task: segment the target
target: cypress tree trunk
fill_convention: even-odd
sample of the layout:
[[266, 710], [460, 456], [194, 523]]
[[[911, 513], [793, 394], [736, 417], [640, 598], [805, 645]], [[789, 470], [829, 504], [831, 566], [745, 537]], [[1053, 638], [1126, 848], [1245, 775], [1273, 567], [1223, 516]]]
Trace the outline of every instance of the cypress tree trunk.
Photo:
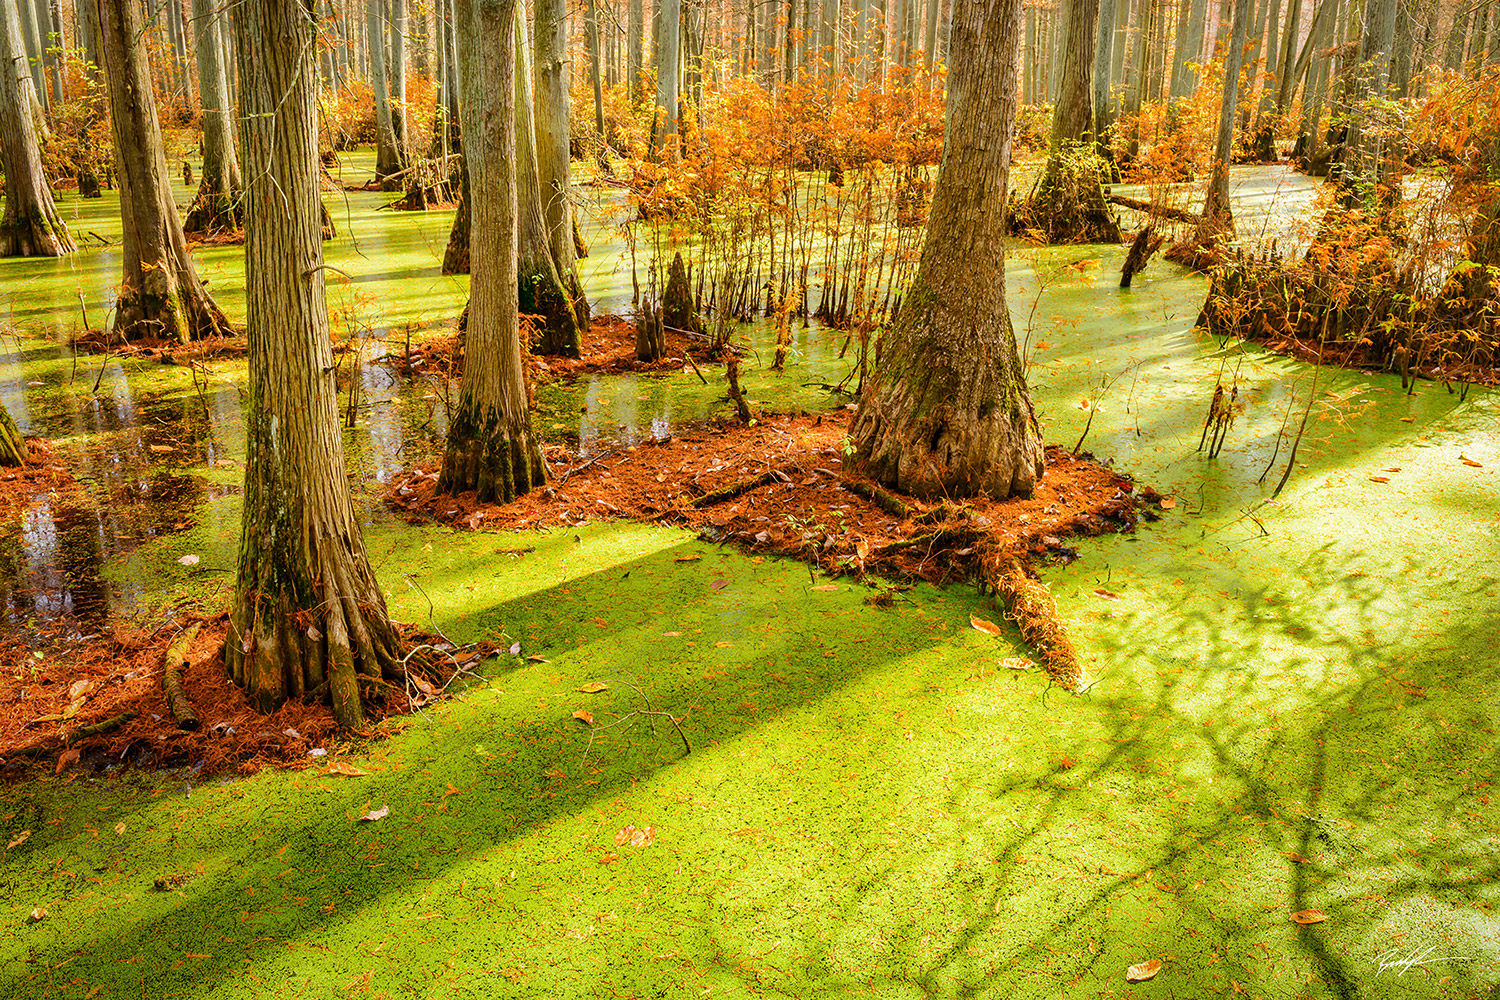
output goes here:
[[190, 338], [232, 332], [228, 322], [200, 281], [189, 254], [173, 198], [156, 109], [140, 8], [133, 0], [87, 0], [98, 31], [108, 89], [123, 228], [123, 272], [113, 330], [124, 339], [145, 336], [185, 342]]
[[643, 0], [629, 0], [628, 12], [627, 59], [628, 84], [631, 103], [640, 101], [644, 93], [642, 79], [644, 70], [643, 51], [644, 19]]
[[13, 0], [0, 0], [0, 164], [5, 174], [5, 206], [0, 221], [0, 257], [29, 256], [59, 256], [77, 249], [57, 210], [44, 173], [32, 111], [34, 96], [32, 76], [21, 69], [25, 64], [24, 39]]
[[471, 290], [465, 346], [466, 358], [458, 406], [450, 425], [439, 489], [452, 494], [475, 489], [481, 502], [510, 500], [545, 481], [545, 470], [530, 420], [519, 339], [516, 259], [518, 253], [516, 164], [516, 0], [454, 0], [465, 96], [462, 105], [465, 157], [471, 177]]
[[1119, 172], [1114, 160], [1110, 139], [1113, 117], [1111, 106], [1111, 86], [1115, 25], [1121, 0], [1101, 0], [1097, 23], [1096, 46], [1092, 85], [1093, 89], [1093, 134], [1095, 151], [1108, 165], [1111, 181], [1119, 180]]
[[[384, 0], [367, 0], [366, 39], [376, 116], [376, 160], [375, 175], [377, 182], [406, 168], [405, 150], [398, 142], [394, 127], [386, 67], [385, 40], [386, 35], [383, 16]], [[399, 181], [391, 190], [400, 189]]]
[[1100, 0], [1066, 0], [1059, 89], [1054, 111], [1047, 163], [1030, 200], [1018, 209], [1011, 229], [1042, 234], [1048, 243], [1115, 243], [1120, 241], [1119, 227], [1105, 203], [1101, 184], [1106, 178], [1104, 164], [1094, 151], [1093, 133], [1092, 74], [1095, 63]]
[[[541, 332], [534, 349], [538, 353], [579, 357], [579, 323], [551, 250], [551, 238], [545, 214], [536, 142], [530, 51], [524, 13], [517, 4], [514, 51], [516, 189], [518, 198], [518, 280], [520, 314], [541, 317]], [[471, 174], [470, 191], [472, 195], [475, 181]], [[567, 234], [571, 246], [571, 228]]]
[[390, 40], [390, 91], [392, 130], [403, 164], [408, 160], [410, 147], [408, 141], [406, 107], [405, 39], [407, 27], [405, 0], [389, 0], [390, 6], [389, 36]]
[[1223, 237], [1232, 238], [1234, 230], [1228, 187], [1228, 174], [1232, 156], [1235, 131], [1235, 115], [1239, 91], [1239, 80], [1250, 13], [1250, 0], [1235, 0], [1232, 30], [1225, 59], [1225, 79], [1214, 160], [1201, 223], [1195, 239], [1199, 247], [1207, 249], [1211, 243]]
[[[534, 109], [537, 164], [540, 194], [551, 258], [573, 308], [574, 320], [579, 333], [588, 329], [589, 308], [576, 270], [570, 171], [570, 114], [567, 31], [567, 8], [565, 0], [535, 0], [536, 51]], [[559, 353], [575, 354], [578, 348], [576, 333], [570, 348], [565, 345]], [[592, 51], [597, 55], [597, 33]]]
[[203, 170], [197, 195], [183, 223], [184, 232], [197, 234], [239, 230], [242, 226], [241, 191], [242, 182], [231, 128], [227, 81], [223, 58], [222, 29], [214, 0], [193, 0], [193, 16], [203, 124]]
[[[601, 79], [600, 24], [598, 9], [596, 0], [588, 0], [587, 17], [587, 42], [589, 55], [595, 114], [595, 126], [600, 146], [601, 158], [607, 145], [606, 127], [603, 103], [603, 88]], [[613, 71], [613, 61], [610, 64], [611, 76]]]
[[651, 133], [651, 149], [653, 157], [661, 155], [667, 145], [669, 137], [676, 135], [679, 110], [679, 67], [681, 0], [657, 0], [656, 16], [660, 23], [658, 27], [659, 49], [657, 56], [656, 112]]
[[1274, 142], [1274, 128], [1269, 119], [1274, 107], [1274, 93], [1279, 87], [1277, 78], [1280, 70], [1279, 50], [1280, 34], [1279, 22], [1280, 0], [1269, 0], [1269, 7], [1267, 28], [1265, 72], [1261, 74], [1263, 85], [1256, 112], [1255, 155], [1259, 160], [1277, 160], [1277, 155]]
[[233, 9], [238, 33], [241, 127], [248, 179], [245, 210], [249, 372], [245, 498], [236, 587], [224, 657], [229, 674], [260, 711], [269, 711], [293, 696], [329, 701], [339, 724], [352, 729], [364, 726], [363, 694], [379, 680], [400, 678], [399, 641], [388, 619], [383, 593], [372, 572], [350, 497], [338, 418], [322, 264], [313, 0], [238, 0]]
[[44, 0], [16, 0], [19, 21], [23, 40], [22, 51], [25, 61], [23, 65], [29, 70], [33, 85], [31, 93], [33, 99], [42, 107], [48, 100], [42, 62], [40, 58], [43, 47], [38, 37], [38, 24], [35, 4], [47, 2]]
[[[1397, 0], [1367, 0], [1358, 67], [1354, 74], [1351, 109], [1344, 151], [1344, 162], [1339, 177], [1344, 192], [1343, 199], [1349, 205], [1370, 201], [1382, 174], [1381, 164], [1385, 153], [1385, 142], [1379, 130], [1366, 127], [1370, 100], [1384, 97], [1389, 82], [1396, 28]], [[1391, 192], [1379, 193], [1379, 201], [1388, 200]]]
[[1020, 0], [978, 0], [959, 4], [954, 11], [945, 152], [934, 191], [925, 244], [916, 277], [889, 332], [851, 428], [856, 460], [876, 480], [918, 496], [1030, 496], [1044, 469], [1041, 439], [1004, 298], [1004, 210], [1015, 116]]

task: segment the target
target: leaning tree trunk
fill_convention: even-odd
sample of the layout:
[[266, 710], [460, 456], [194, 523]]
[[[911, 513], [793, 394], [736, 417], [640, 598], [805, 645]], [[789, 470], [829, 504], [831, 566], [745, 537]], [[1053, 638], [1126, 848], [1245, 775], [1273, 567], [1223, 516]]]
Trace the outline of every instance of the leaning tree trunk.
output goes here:
[[455, 0], [455, 18], [462, 67], [464, 152], [471, 178], [471, 276], [463, 377], [458, 405], [451, 420], [438, 490], [451, 493], [474, 490], [481, 502], [510, 500], [545, 481], [545, 468], [531, 422], [522, 366], [517, 293], [518, 210], [516, 176], [516, 0]]
[[[521, 314], [540, 318], [540, 335], [533, 349], [539, 354], [580, 356], [580, 324], [551, 247], [551, 239], [545, 213], [534, 123], [534, 106], [525, 17], [518, 4], [515, 20], [515, 147], [518, 202], [519, 245], [518, 276]], [[571, 248], [571, 228], [566, 234]]]
[[1092, 75], [1095, 65], [1100, 0], [1066, 0], [1059, 89], [1054, 109], [1047, 163], [1030, 200], [1018, 208], [1012, 223], [1013, 230], [1039, 234], [1048, 243], [1119, 243], [1120, 228], [1104, 200], [1102, 182], [1108, 179], [1108, 165], [1095, 153]]
[[[570, 169], [570, 114], [566, 6], [564, 0], [537, 0], [534, 9], [535, 26], [534, 117], [539, 184], [551, 255], [572, 305], [576, 323], [580, 331], [586, 331], [589, 323], [589, 307], [577, 272], [573, 233]], [[594, 53], [598, 48], [595, 37]]]
[[88, 0], [92, 16], [97, 16], [101, 51], [104, 57], [123, 227], [122, 259], [124, 268], [114, 321], [114, 331], [123, 338], [152, 337], [179, 341], [231, 332], [231, 326], [198, 277], [189, 253], [173, 198], [155, 103], [140, 6], [132, 0]]
[[223, 58], [222, 27], [214, 0], [193, 0], [193, 17], [203, 124], [203, 159], [201, 180], [195, 200], [183, 222], [184, 232], [208, 234], [238, 231], [244, 222], [240, 202], [242, 182], [232, 134], [227, 80]]
[[918, 272], [885, 341], [851, 429], [857, 460], [877, 480], [918, 496], [967, 496], [983, 491], [997, 498], [1031, 495], [1043, 471], [1042, 440], [1018, 355], [1005, 295], [1004, 270], [1005, 201], [1015, 116], [1020, 0], [973, 0], [957, 5], [953, 16], [946, 141]]
[[77, 249], [57, 209], [44, 173], [32, 109], [35, 98], [32, 78], [26, 71], [25, 45], [14, 0], [0, 0], [0, 162], [5, 178], [5, 207], [0, 222], [0, 257], [29, 256], [59, 256]]
[[267, 712], [292, 697], [315, 697], [329, 702], [340, 725], [357, 729], [365, 724], [364, 695], [383, 680], [400, 678], [399, 640], [387, 616], [384, 596], [369, 563], [349, 491], [337, 411], [322, 258], [313, 0], [240, 0], [233, 7], [238, 33], [241, 128], [248, 177], [245, 218], [249, 383], [245, 499], [235, 593], [225, 651], [226, 668], [257, 708]]

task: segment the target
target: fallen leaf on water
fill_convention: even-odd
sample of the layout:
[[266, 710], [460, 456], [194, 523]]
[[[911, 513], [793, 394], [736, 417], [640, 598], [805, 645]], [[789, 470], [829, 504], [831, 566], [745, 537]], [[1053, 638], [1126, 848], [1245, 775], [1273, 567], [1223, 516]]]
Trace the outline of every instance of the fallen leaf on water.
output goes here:
[[970, 619], [971, 627], [993, 637], [1000, 637], [1003, 631], [992, 622], [981, 618], [971, 612]]
[[1309, 925], [1323, 922], [1327, 919], [1327, 915], [1323, 911], [1315, 909], [1306, 909], [1291, 914], [1291, 919], [1296, 923], [1300, 925]]
[[722, 590], [728, 586], [728, 581], [724, 578], [717, 578], [712, 581], [711, 586], [713, 590]]
[[608, 684], [601, 681], [592, 681], [578, 687], [576, 690], [581, 693], [591, 694], [601, 692], [608, 689]]
[[630, 838], [630, 845], [637, 848], [649, 847], [654, 841], [654, 832], [652, 827], [648, 826], [644, 828], [634, 831]]
[[734, 644], [729, 641], [718, 641], [714, 644], [716, 648], [726, 648], [730, 647]]
[[1127, 967], [1125, 976], [1128, 982], [1143, 982], [1151, 979], [1157, 975], [1162, 967], [1162, 961], [1155, 959]]
[[1476, 468], [1483, 468], [1482, 464], [1471, 459], [1461, 454], [1460, 457], [1460, 461], [1466, 466]]
[[1380, 470], [1383, 472], [1392, 473], [1397, 473], [1401, 472], [1401, 467], [1391, 467]]
[[55, 774], [61, 774], [66, 767], [80, 759], [81, 755], [81, 749], [75, 748], [66, 750], [59, 755], [56, 766]]
[[834, 584], [826, 584], [824, 585], [819, 585], [809, 588], [813, 591], [824, 592], [833, 592], [838, 590], [838, 585]]
[[1400, 418], [1400, 422], [1405, 422], [1410, 423], [1415, 421], [1415, 418], [1409, 416], [1407, 417]]
[[177, 560], [182, 566], [191, 566], [199, 564], [200, 558], [198, 555], [189, 553], [182, 556]]
[[1161, 499], [1158, 506], [1162, 509], [1171, 509], [1175, 508], [1176, 504], [1175, 498], [1168, 496]]
[[21, 831], [15, 838], [8, 842], [6, 850], [12, 849], [24, 843], [31, 835], [30, 829]]
[[1022, 657], [1003, 658], [999, 662], [1002, 667], [1013, 670], [1025, 670], [1029, 669], [1034, 665], [1032, 660]]
[[601, 864], [611, 864], [619, 860], [619, 855], [611, 852], [607, 852], [601, 856], [600, 861]]
[[682, 563], [695, 562], [701, 560], [701, 555], [697, 554], [675, 557], [673, 562]]
[[661, 634], [665, 637], [680, 637], [682, 633], [679, 631], [668, 631]]
[[1103, 588], [1097, 588], [1092, 592], [1097, 596], [1106, 600], [1119, 600], [1119, 595], [1118, 595]]
[[1293, 851], [1291, 852], [1286, 852], [1286, 857], [1291, 861], [1295, 863], [1302, 864], [1309, 863], [1310, 859], [1297, 852]]
[[48, 915], [45, 908], [38, 907], [31, 910], [26, 922], [29, 924], [35, 924], [45, 919]]
[[1372, 476], [1369, 477], [1371, 482], [1380, 483], [1386, 483], [1390, 482], [1389, 477], [1381, 476]]
[[592, 714], [586, 710], [580, 709], [573, 712], [571, 717], [579, 720], [590, 726], [593, 725], [594, 718]]
[[519, 655], [522, 648], [520, 641], [515, 641], [509, 648], [510, 655]]
[[389, 806], [383, 806], [378, 809], [374, 809], [359, 817], [358, 822], [375, 822], [386, 818], [389, 814]]
[[153, 445], [149, 445], [149, 450], [154, 453], [166, 453], [173, 452], [175, 448], [169, 445], [151, 444]]
[[122, 821], [117, 823], [114, 829], [117, 835], [123, 835], [128, 826]]
[[527, 657], [527, 662], [538, 663], [550, 663], [550, 660], [540, 655], [533, 654]]
[[330, 765], [326, 773], [354, 777], [367, 776], [368, 772], [345, 762], [336, 762]]

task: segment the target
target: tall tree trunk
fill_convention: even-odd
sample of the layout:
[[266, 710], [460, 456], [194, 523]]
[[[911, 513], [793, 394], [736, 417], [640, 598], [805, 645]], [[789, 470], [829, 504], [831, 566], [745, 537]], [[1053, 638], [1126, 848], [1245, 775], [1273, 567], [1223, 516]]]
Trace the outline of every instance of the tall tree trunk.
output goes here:
[[245, 197], [247, 334], [250, 391], [246, 418], [248, 443], [240, 551], [225, 659], [229, 674], [259, 710], [267, 713], [291, 697], [315, 697], [329, 702], [340, 725], [356, 730], [365, 724], [362, 694], [383, 679], [400, 679], [399, 640], [387, 616], [384, 596], [370, 565], [350, 495], [337, 412], [322, 259], [313, 0], [239, 0], [232, 8], [240, 38], [240, 107], [249, 185]]
[[643, 54], [644, 18], [643, 0], [629, 0], [628, 9], [627, 42], [627, 66], [629, 94], [632, 102], [639, 102], [644, 95], [642, 77], [645, 68]]
[[1273, 111], [1280, 67], [1279, 51], [1280, 37], [1279, 17], [1280, 11], [1280, 0], [1269, 0], [1265, 68], [1262, 74], [1262, 89], [1256, 112], [1256, 122], [1254, 142], [1256, 158], [1273, 162], [1278, 158], [1274, 140], [1274, 125], [1270, 120]]
[[25, 62], [24, 41], [15, 0], [0, 0], [0, 163], [5, 175], [5, 206], [0, 221], [0, 257], [31, 256], [59, 256], [77, 249], [57, 209], [43, 169], [32, 109], [34, 96], [32, 76], [23, 69]]
[[[536, 62], [534, 76], [534, 117], [538, 178], [551, 258], [573, 307], [574, 321], [579, 332], [588, 330], [589, 308], [577, 273], [573, 226], [570, 169], [570, 114], [566, 0], [536, 0], [534, 6]], [[576, 354], [579, 348], [577, 332], [570, 339], [564, 335], [555, 353]]]
[[1092, 84], [1093, 90], [1093, 132], [1096, 152], [1111, 165], [1113, 179], [1117, 179], [1118, 170], [1114, 167], [1110, 136], [1113, 119], [1111, 104], [1112, 63], [1116, 21], [1119, 7], [1123, 0], [1101, 0], [1097, 23], [1096, 49]]
[[1240, 74], [1245, 46], [1245, 39], [1251, 14], [1250, 7], [1251, 0], [1235, 0], [1232, 30], [1225, 59], [1225, 77], [1214, 161], [1197, 241], [1199, 247], [1206, 247], [1210, 241], [1233, 235], [1233, 219], [1229, 198], [1228, 175], [1232, 157], [1235, 132], [1235, 114], [1238, 100]]
[[1040, 234], [1047, 243], [1103, 243], [1120, 241], [1119, 227], [1104, 200], [1101, 182], [1107, 179], [1104, 165], [1095, 152], [1093, 137], [1092, 74], [1095, 64], [1100, 0], [1065, 0], [1058, 94], [1054, 109], [1047, 162], [1030, 201], [1017, 209], [1012, 230]]
[[977, 0], [955, 6], [945, 148], [917, 274], [885, 341], [851, 428], [856, 462], [877, 480], [918, 496], [967, 496], [983, 491], [994, 497], [1030, 496], [1043, 472], [1042, 443], [1004, 298], [1005, 204], [1015, 114], [1021, 0]]
[[223, 58], [222, 28], [215, 0], [193, 0], [193, 17], [203, 125], [203, 156], [202, 173], [196, 198], [183, 223], [184, 232], [197, 234], [239, 230], [242, 225], [241, 191], [242, 181], [232, 133], [227, 83]]
[[656, 15], [659, 20], [659, 49], [657, 61], [656, 109], [652, 129], [651, 151], [657, 157], [666, 149], [670, 137], [677, 133], [680, 100], [678, 91], [679, 71], [681, 0], [657, 0]]
[[41, 57], [44, 47], [38, 36], [38, 25], [35, 4], [47, 2], [45, 0], [15, 0], [23, 39], [22, 54], [25, 60], [24, 65], [29, 71], [33, 84], [31, 92], [32, 97], [42, 107], [47, 100], [46, 85]]
[[[578, 357], [580, 349], [579, 325], [571, 299], [553, 255], [538, 156], [535, 123], [531, 63], [524, 11], [516, 5], [514, 54], [516, 182], [518, 200], [519, 306], [522, 315], [541, 317], [542, 328], [534, 348], [537, 353]], [[571, 226], [566, 233], [571, 248]], [[471, 174], [470, 193], [476, 180]]]
[[410, 154], [407, 125], [406, 102], [407, 93], [405, 60], [407, 23], [405, 0], [389, 0], [390, 19], [389, 23], [390, 51], [389, 75], [392, 129], [403, 163]]
[[1396, 30], [1397, 0], [1367, 0], [1358, 67], [1354, 74], [1351, 108], [1344, 150], [1343, 166], [1339, 175], [1345, 202], [1350, 204], [1389, 200], [1391, 192], [1378, 193], [1375, 188], [1381, 178], [1386, 142], [1380, 129], [1368, 127], [1368, 118], [1373, 113], [1372, 102], [1384, 98], [1389, 81]]
[[475, 489], [481, 502], [510, 500], [545, 481], [545, 469], [531, 423], [524, 377], [518, 321], [518, 206], [516, 176], [515, 31], [516, 0], [454, 0], [464, 89], [463, 114], [465, 157], [471, 177], [471, 292], [465, 345], [466, 359], [458, 406], [451, 421], [438, 489], [453, 494]]
[[601, 80], [600, 21], [597, 0], [588, 0], [587, 15], [587, 41], [594, 103], [596, 135], [600, 144], [601, 157], [608, 143], [603, 100], [603, 84]]
[[113, 328], [122, 338], [151, 337], [181, 341], [231, 331], [228, 322], [199, 279], [187, 248], [172, 194], [154, 97], [140, 7], [132, 0], [86, 0], [96, 21], [105, 63], [123, 227], [122, 276]]
[[[366, 0], [366, 41], [370, 72], [370, 80], [374, 96], [376, 124], [376, 155], [375, 177], [378, 182], [405, 169], [405, 148], [398, 142], [394, 127], [391, 101], [386, 69], [384, 13], [384, 0]], [[392, 189], [401, 189], [399, 180]]]

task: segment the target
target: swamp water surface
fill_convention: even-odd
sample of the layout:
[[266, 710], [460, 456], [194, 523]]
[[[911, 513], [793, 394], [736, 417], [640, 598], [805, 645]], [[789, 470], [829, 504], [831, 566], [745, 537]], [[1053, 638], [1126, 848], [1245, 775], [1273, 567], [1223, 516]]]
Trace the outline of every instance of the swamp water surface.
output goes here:
[[[514, 665], [356, 760], [368, 777], [273, 773], [185, 793], [181, 779], [136, 774], [19, 786], [0, 792], [1, 832], [34, 831], [4, 861], [0, 996], [252, 996], [815, 996], [1492, 996], [1500, 976], [1500, 811], [1490, 804], [1500, 772], [1498, 397], [1323, 369], [1192, 332], [1206, 282], [1158, 261], [1124, 294], [1115, 287], [1122, 247], [1015, 252], [1007, 276], [1048, 440], [1083, 447], [1177, 500], [1159, 523], [1080, 544], [1081, 559], [1045, 572], [1089, 675], [1077, 698], [1000, 665], [1025, 649], [968, 628], [967, 614], [994, 615], [970, 589], [917, 587], [887, 612], [862, 604], [863, 587], [813, 590], [805, 567], [710, 547], [677, 530], [618, 523], [515, 537], [399, 525], [368, 504], [368, 543], [398, 618], [434, 621], [461, 642], [501, 630], [547, 662]], [[80, 286], [104, 293], [112, 273], [92, 254], [60, 266], [0, 262], [0, 285], [24, 333], [0, 360], [0, 396], [25, 429], [57, 438], [88, 488], [82, 513], [36, 505], [2, 535], [11, 625], [217, 599], [230, 578], [238, 521], [240, 362], [220, 362], [205, 394], [182, 368], [79, 357], [35, 335]], [[539, 392], [538, 427], [588, 450], [631, 441], [716, 409], [723, 391], [687, 374], [599, 378]], [[433, 276], [447, 220], [374, 213], [375, 196], [356, 195], [362, 241], [406, 249], [329, 257], [373, 291], [356, 326], [386, 330], [455, 313], [463, 285]], [[356, 479], [367, 487], [441, 439], [443, 387], [364, 365], [366, 404], [348, 438]], [[838, 381], [837, 336], [809, 330], [787, 376], [748, 367], [749, 394], [780, 407], [817, 404], [804, 382]], [[1196, 451], [1210, 397], [1220, 377], [1246, 402], [1216, 461]], [[1308, 402], [1307, 430], [1285, 491], [1271, 495]], [[195, 877], [176, 893], [149, 891], [163, 863]], [[1166, 964], [1152, 984], [1126, 985], [1125, 966], [1154, 958]], [[217, 252], [219, 292], [233, 304], [233, 251]], [[650, 847], [616, 842], [626, 825], [653, 828]], [[674, 728], [641, 708], [673, 712], [693, 748], [686, 756]], [[569, 716], [581, 707], [614, 728], [586, 729]], [[351, 821], [382, 803], [392, 812], [378, 825]], [[1304, 927], [1289, 915], [1312, 908], [1328, 919]], [[49, 920], [24, 928], [24, 913], [45, 903]]]

